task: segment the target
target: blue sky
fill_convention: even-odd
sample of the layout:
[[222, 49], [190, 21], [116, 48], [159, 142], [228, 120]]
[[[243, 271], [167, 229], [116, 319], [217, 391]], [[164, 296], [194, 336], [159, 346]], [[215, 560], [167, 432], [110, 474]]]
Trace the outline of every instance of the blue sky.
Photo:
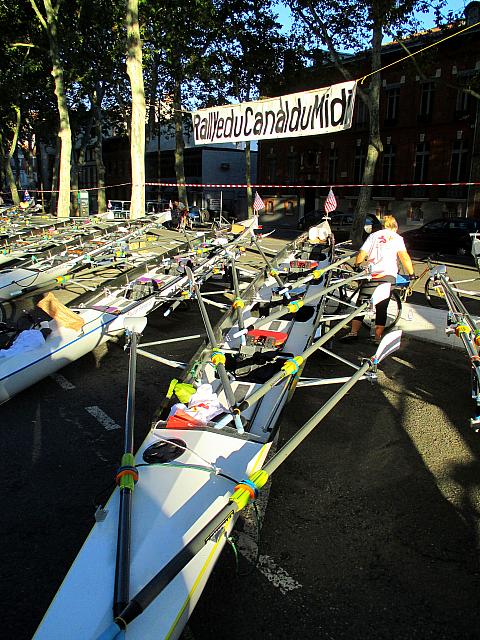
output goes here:
[[[278, 2], [276, 8], [279, 15], [279, 20], [284, 26], [284, 31], [287, 33], [292, 23], [292, 17], [289, 8], [282, 2]], [[469, 0], [466, 2], [463, 0], [449, 0], [444, 10], [445, 12], [449, 10], [456, 11], [462, 11]], [[419, 19], [421, 22], [423, 28], [430, 28], [434, 26], [434, 21], [433, 12], [430, 14], [419, 14]]]

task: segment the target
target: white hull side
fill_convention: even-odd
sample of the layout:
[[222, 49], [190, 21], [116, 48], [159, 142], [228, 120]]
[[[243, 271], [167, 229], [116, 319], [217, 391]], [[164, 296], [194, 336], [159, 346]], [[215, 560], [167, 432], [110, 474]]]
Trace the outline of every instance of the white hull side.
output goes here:
[[[137, 593], [184, 545], [199, 530], [226, 504], [234, 484], [221, 477], [197, 470], [150, 466], [140, 468], [140, 479], [134, 491], [132, 520], [131, 594]], [[35, 640], [94, 640], [112, 622], [112, 598], [114, 583], [119, 494], [117, 489], [107, 505], [108, 513], [105, 521], [95, 525], [76, 559], [36, 633]], [[197, 601], [224, 544], [223, 535], [219, 543], [210, 542], [192, 560], [155, 601], [129, 627], [125, 635], [128, 640], [159, 640], [163, 638], [177, 638]], [[229, 475], [239, 480], [261, 466], [270, 446], [203, 431], [162, 430], [162, 436], [180, 438], [204, 458], [219, 466]], [[193, 464], [204, 464], [197, 456], [187, 451], [176, 461]], [[135, 460], [140, 463], [143, 449], [157, 439], [150, 433]]]
[[48, 336], [41, 348], [15, 355], [0, 358], [0, 403], [6, 402], [15, 395], [49, 375], [50, 375], [86, 354], [111, 337], [107, 332], [109, 323], [112, 319], [112, 315], [99, 312], [89, 313], [90, 321], [84, 332], [79, 332], [59, 326], [55, 321], [51, 321], [52, 334]]

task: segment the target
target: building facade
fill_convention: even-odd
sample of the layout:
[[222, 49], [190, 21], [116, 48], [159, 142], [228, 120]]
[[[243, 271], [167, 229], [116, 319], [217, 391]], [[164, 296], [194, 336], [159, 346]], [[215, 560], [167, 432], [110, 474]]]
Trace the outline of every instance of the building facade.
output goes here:
[[[370, 211], [379, 215], [394, 213], [403, 225], [418, 224], [436, 217], [467, 216], [480, 217], [480, 190], [478, 186], [429, 186], [433, 183], [480, 182], [480, 101], [463, 89], [474, 87], [480, 94], [480, 27], [475, 27], [415, 57], [416, 65], [410, 59], [396, 64], [382, 72], [382, 86], [380, 108], [380, 123], [383, 151], [377, 163], [374, 185], [389, 185], [372, 189]], [[354, 211], [359, 188], [341, 185], [361, 185], [368, 144], [368, 111], [357, 94], [352, 129], [339, 133], [292, 139], [267, 140], [259, 143], [259, 182], [265, 184], [299, 185], [299, 188], [265, 189], [262, 196], [268, 204], [263, 220], [293, 226], [305, 212], [322, 208], [329, 186], [333, 184], [339, 211]], [[479, 21], [478, 12], [479, 2], [472, 2], [466, 9], [466, 22], [445, 31], [435, 30], [418, 35], [405, 42], [410, 52], [416, 51], [452, 32]], [[311, 70], [319, 79], [317, 87], [343, 81], [338, 71], [329, 64]], [[360, 78], [368, 72], [368, 52], [348, 59], [346, 63], [353, 77]], [[382, 46], [382, 67], [407, 55], [406, 51], [396, 42]]]
[[[222, 188], [207, 186], [217, 184], [236, 185], [245, 183], [245, 150], [233, 144], [205, 145], [194, 146], [193, 138], [187, 131], [185, 135], [184, 164], [186, 183], [193, 186], [187, 187], [188, 204], [209, 209], [214, 215], [220, 212], [227, 217], [244, 218], [247, 213], [246, 192], [245, 188], [235, 186]], [[153, 207], [155, 202], [162, 206], [178, 198], [175, 170], [175, 137], [167, 128], [162, 133], [161, 138], [155, 137], [146, 144], [146, 201]], [[111, 136], [103, 142], [103, 155], [106, 171], [107, 199], [112, 200], [129, 201], [131, 188], [130, 153], [128, 139], [124, 136]], [[255, 182], [257, 178], [257, 150], [251, 150], [251, 181]], [[163, 183], [172, 183], [167, 186]]]

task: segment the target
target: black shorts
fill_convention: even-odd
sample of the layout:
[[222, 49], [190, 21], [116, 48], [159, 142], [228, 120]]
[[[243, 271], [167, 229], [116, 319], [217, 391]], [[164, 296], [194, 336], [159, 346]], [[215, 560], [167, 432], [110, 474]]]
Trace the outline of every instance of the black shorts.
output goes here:
[[[385, 276], [382, 278], [368, 281], [364, 281], [360, 288], [357, 304], [359, 306], [365, 302], [369, 301], [375, 290], [380, 285], [386, 283], [394, 284], [397, 279], [393, 276]], [[387, 317], [387, 308], [388, 310], [389, 297], [377, 304], [375, 310], [376, 311], [375, 324], [379, 326], [385, 326]], [[363, 318], [359, 317], [360, 321]]]

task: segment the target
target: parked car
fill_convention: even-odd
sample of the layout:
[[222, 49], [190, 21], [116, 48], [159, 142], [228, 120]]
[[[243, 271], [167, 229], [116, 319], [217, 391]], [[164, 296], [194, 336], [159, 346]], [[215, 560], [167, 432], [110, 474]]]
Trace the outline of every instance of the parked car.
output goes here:
[[[347, 213], [336, 211], [330, 214], [330, 219], [329, 223], [335, 237], [336, 242], [343, 242], [349, 239], [354, 217], [353, 213]], [[315, 210], [305, 214], [305, 215], [299, 222], [300, 229], [307, 229], [311, 226], [317, 224], [321, 221], [325, 214], [324, 210]], [[371, 233], [379, 230], [383, 228], [381, 221], [373, 214], [367, 214], [364, 227], [363, 240]]]
[[313, 210], [303, 214], [305, 215], [298, 221], [298, 228], [302, 230], [307, 229], [312, 226], [319, 223], [325, 215], [325, 210]]
[[461, 218], [445, 219], [439, 218], [431, 221], [417, 228], [405, 231], [402, 234], [407, 249], [418, 249], [430, 252], [437, 252], [449, 254], [463, 255], [470, 254], [472, 245], [472, 237], [468, 234], [480, 231], [480, 219], [468, 218]]

